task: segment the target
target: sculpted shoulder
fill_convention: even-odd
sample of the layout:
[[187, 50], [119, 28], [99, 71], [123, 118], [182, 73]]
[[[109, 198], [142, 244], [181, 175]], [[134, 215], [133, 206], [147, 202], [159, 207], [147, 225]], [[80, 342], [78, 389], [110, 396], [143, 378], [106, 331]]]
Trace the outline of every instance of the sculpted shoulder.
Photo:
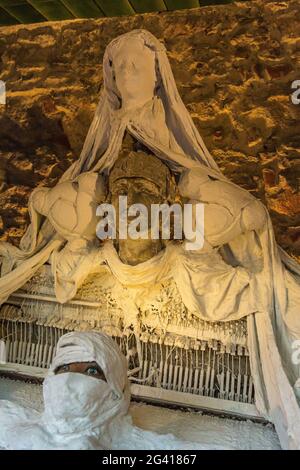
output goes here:
[[204, 204], [204, 235], [206, 240], [213, 246], [218, 246], [227, 243], [236, 237], [251, 230], [258, 230], [263, 227], [266, 221], [266, 210], [262, 203], [246, 191], [226, 181], [219, 180], [208, 175], [204, 168], [196, 168], [185, 171], [182, 175], [179, 184], [179, 188], [180, 194], [188, 200], [193, 205], [200, 202]]
[[98, 204], [103, 201], [106, 195], [106, 191], [103, 177], [97, 173], [83, 173], [76, 180], [58, 183], [54, 188], [38, 188], [32, 194], [31, 199], [31, 203], [34, 209], [42, 215], [46, 216], [58, 233], [67, 239], [71, 239], [75, 237], [92, 237], [95, 235], [96, 219], [96, 209]]
[[198, 167], [187, 170], [183, 172], [178, 185], [180, 194], [184, 197], [200, 201], [219, 205], [225, 207], [233, 213], [246, 205], [254, 199], [252, 195], [228, 181], [220, 180], [215, 177], [209, 175], [204, 167]]

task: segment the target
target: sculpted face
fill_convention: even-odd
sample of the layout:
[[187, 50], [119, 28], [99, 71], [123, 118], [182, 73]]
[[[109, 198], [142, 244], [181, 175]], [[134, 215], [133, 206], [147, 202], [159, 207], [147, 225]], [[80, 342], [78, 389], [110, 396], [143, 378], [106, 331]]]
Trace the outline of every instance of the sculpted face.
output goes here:
[[[158, 204], [163, 202], [160, 190], [157, 185], [143, 178], [123, 178], [117, 181], [111, 192], [111, 202], [115, 208], [117, 214], [119, 210], [119, 196], [127, 196], [128, 207], [134, 204], [143, 204], [147, 209], [149, 214], [151, 213], [151, 204]], [[145, 261], [156, 255], [163, 247], [162, 240], [152, 240], [150, 232], [151, 228], [150, 217], [148, 219], [148, 239], [131, 239], [129, 235], [125, 240], [119, 238], [118, 218], [117, 221], [117, 238], [116, 242], [120, 258], [125, 264], [135, 265]], [[128, 222], [135, 218], [129, 216]]]
[[[117, 161], [110, 175], [109, 182], [109, 190], [111, 198], [111, 202], [115, 209], [117, 215], [119, 211], [120, 196], [126, 196], [128, 208], [134, 204], [142, 204], [147, 208], [148, 214], [148, 238], [133, 239], [128, 235], [127, 239], [122, 239], [119, 237], [118, 216], [117, 219], [117, 238], [115, 244], [121, 260], [126, 264], [135, 265], [148, 260], [154, 256], [165, 247], [163, 239], [151, 239], [151, 205], [166, 203], [168, 197], [170, 172], [168, 168], [154, 156], [145, 154], [142, 152], [135, 153], [133, 151], [130, 155]], [[137, 216], [128, 217], [128, 223]]]
[[142, 204], [147, 208], [150, 214], [151, 204], [158, 203], [162, 202], [161, 191], [157, 185], [150, 181], [142, 177], [136, 178], [122, 178], [117, 180], [111, 192], [112, 196], [112, 201], [115, 208], [118, 208], [119, 200], [119, 195], [127, 196], [128, 205], [136, 204], [138, 203]]
[[155, 56], [154, 52], [147, 47], [140, 41], [136, 39], [130, 39], [116, 51], [112, 60], [112, 65], [114, 72], [114, 79], [122, 100], [122, 108], [127, 109], [141, 105], [148, 101], [153, 97], [156, 83]]

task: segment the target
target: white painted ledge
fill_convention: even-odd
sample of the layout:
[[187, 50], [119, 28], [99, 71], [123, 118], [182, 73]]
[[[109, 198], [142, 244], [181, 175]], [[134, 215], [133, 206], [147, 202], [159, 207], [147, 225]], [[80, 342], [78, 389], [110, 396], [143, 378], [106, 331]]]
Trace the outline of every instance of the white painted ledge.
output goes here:
[[[265, 421], [258, 412], [255, 405], [251, 404], [197, 395], [154, 387], [137, 384], [131, 384], [131, 390], [132, 398], [137, 398], [149, 402], [168, 405], [174, 405], [182, 407], [187, 407], [219, 414], [231, 415], [246, 419]], [[12, 373], [17, 375], [44, 379], [47, 374], [47, 369], [36, 367], [11, 363], [0, 364], [0, 372]]]
[[219, 414], [226, 414], [254, 420], [265, 421], [264, 417], [261, 417], [255, 405], [251, 404], [209, 397], [176, 391], [136, 384], [132, 384], [131, 389], [132, 397], [142, 399], [155, 403], [164, 404], [175, 405], [183, 407], [187, 407]]

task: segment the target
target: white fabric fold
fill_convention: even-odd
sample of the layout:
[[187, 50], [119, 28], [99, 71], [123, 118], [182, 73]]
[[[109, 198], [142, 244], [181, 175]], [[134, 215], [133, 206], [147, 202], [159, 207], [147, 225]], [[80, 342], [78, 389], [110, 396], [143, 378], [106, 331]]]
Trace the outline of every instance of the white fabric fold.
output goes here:
[[[218, 448], [218, 446], [211, 446], [177, 440], [172, 434], [162, 435], [143, 430], [133, 425], [128, 412], [130, 397], [126, 360], [113, 340], [103, 333], [89, 332], [73, 332], [65, 335], [59, 339], [56, 355], [43, 385], [44, 409], [43, 414], [7, 400], [0, 401], [0, 448], [19, 450], [39, 450], [43, 449], [56, 450], [61, 449], [65, 450], [142, 449], [197, 449]], [[104, 371], [106, 381], [82, 374], [70, 372], [55, 375], [54, 371], [61, 365], [77, 362], [90, 362], [95, 361]]]

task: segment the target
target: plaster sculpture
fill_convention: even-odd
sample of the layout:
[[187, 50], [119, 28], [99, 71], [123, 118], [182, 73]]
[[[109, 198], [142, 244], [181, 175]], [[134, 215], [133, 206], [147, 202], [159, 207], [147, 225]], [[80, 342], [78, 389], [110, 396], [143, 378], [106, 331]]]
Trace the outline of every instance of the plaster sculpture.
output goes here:
[[[234, 449], [229, 445], [204, 444], [177, 439], [172, 433], [164, 434], [144, 430], [134, 425], [129, 411], [130, 399], [130, 389], [127, 374], [127, 361], [111, 338], [103, 334], [92, 332], [73, 332], [63, 336], [58, 343], [56, 354], [43, 384], [43, 413], [10, 400], [0, 400], [0, 448], [10, 450], [132, 450], [150, 450], [158, 449], [179, 450]], [[70, 372], [58, 374], [54, 371], [65, 363], [86, 362], [92, 357], [103, 372], [103, 379], [93, 377], [83, 374]]]
[[[30, 208], [32, 221], [18, 249], [6, 244], [1, 244], [2, 268], [0, 283], [0, 302], [5, 302], [10, 295], [29, 281], [45, 262], [51, 262], [57, 299], [62, 303], [72, 300], [89, 275], [95, 272], [104, 272], [116, 288], [127, 314], [126, 323], [137, 323], [141, 295], [147, 297], [154, 285], [174, 282], [184, 304], [194, 318], [206, 322], [230, 322], [247, 318], [248, 345], [252, 375], [254, 381], [256, 405], [262, 415], [274, 422], [284, 448], [300, 448], [300, 416], [296, 383], [299, 377], [299, 366], [291, 362], [293, 342], [300, 338], [299, 291], [300, 266], [276, 245], [269, 215], [265, 207], [248, 192], [229, 181], [221, 172], [207, 149], [178, 93], [164, 46], [146, 30], [134, 30], [113, 40], [106, 49], [103, 62], [104, 87], [79, 159], [67, 171], [55, 190], [38, 189], [32, 193]], [[169, 171], [175, 194], [192, 203], [202, 202], [205, 206], [205, 243], [202, 250], [186, 251], [185, 243], [171, 242], [164, 245], [161, 241], [142, 247], [132, 240], [127, 243], [99, 242], [86, 227], [95, 227], [91, 209], [86, 217], [87, 203], [79, 185], [77, 192], [78, 202], [74, 205], [75, 194], [71, 184], [82, 174], [84, 178], [109, 177], [111, 186], [105, 189], [101, 182], [101, 196], [109, 189], [113, 200], [119, 190], [114, 177], [121, 170], [122, 144], [126, 135], [133, 137], [135, 157], [145, 161], [156, 158], [162, 162], [162, 174]], [[150, 187], [147, 203], [165, 197], [150, 179], [146, 164], [145, 169], [130, 176], [142, 178], [142, 188]], [[60, 219], [60, 209], [71, 200], [73, 215], [65, 226]], [[130, 175], [123, 175], [122, 179], [131, 198], [135, 187], [127, 181]], [[78, 229], [76, 240], [71, 240], [70, 233], [76, 225]], [[97, 200], [98, 190], [86, 197], [88, 201]], [[69, 188], [67, 194], [62, 189], [64, 184]], [[65, 201], [59, 203], [63, 191]]]

